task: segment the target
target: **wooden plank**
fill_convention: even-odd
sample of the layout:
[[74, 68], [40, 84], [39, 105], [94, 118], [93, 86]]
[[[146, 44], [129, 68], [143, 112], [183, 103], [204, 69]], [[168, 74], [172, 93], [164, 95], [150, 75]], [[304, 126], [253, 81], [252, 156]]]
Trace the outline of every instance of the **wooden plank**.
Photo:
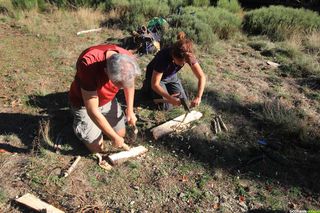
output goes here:
[[133, 158], [138, 156], [148, 151], [148, 149], [143, 146], [137, 146], [139, 147], [134, 147], [127, 151], [123, 151], [115, 154], [109, 155], [108, 157], [110, 161], [113, 165], [119, 164], [124, 162], [130, 158]]
[[[184, 125], [191, 122], [199, 119], [202, 117], [202, 113], [197, 111], [190, 111], [192, 112], [188, 113], [186, 117], [185, 116], [185, 114], [182, 115], [174, 119], [160, 125], [152, 129], [151, 130], [152, 133], [154, 138], [157, 139], [158, 139], [163, 136], [173, 132], [175, 127], [179, 125]], [[185, 119], [183, 118], [185, 117]]]
[[17, 202], [27, 206], [37, 211], [42, 212], [44, 211], [48, 213], [64, 213], [64, 211], [62, 211], [47, 203], [41, 200], [35, 196], [31, 194], [28, 193], [17, 199], [16, 200]]

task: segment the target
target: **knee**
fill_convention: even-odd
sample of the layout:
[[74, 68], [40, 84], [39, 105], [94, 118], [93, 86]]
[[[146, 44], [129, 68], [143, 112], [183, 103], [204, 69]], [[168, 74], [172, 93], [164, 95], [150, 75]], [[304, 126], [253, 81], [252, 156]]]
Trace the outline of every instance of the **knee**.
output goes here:
[[126, 133], [126, 132], [125, 128], [118, 130], [117, 133], [120, 137], [125, 137]]
[[94, 141], [91, 143], [85, 143], [86, 147], [88, 148], [91, 153], [99, 153], [103, 151], [103, 137], [99, 137], [96, 141]]

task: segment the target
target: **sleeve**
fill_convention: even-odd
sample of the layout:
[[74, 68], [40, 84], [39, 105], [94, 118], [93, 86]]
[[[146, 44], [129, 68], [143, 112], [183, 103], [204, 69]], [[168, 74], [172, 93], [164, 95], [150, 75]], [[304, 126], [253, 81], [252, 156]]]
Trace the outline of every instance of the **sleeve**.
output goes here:
[[198, 61], [194, 55], [190, 56], [187, 60], [187, 63], [191, 66], [192, 66], [197, 63], [198, 63]]
[[80, 87], [81, 88], [88, 91], [96, 91], [97, 89], [97, 85], [95, 77], [95, 70], [92, 64], [88, 66], [83, 58], [77, 65], [77, 77]]

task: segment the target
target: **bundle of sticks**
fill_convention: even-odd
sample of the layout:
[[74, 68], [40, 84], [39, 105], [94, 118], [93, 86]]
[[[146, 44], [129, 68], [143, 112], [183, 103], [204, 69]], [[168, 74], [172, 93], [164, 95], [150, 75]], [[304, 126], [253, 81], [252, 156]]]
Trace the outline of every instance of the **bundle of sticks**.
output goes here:
[[212, 128], [214, 129], [214, 133], [216, 134], [222, 131], [222, 129], [227, 132], [228, 130], [228, 129], [223, 121], [221, 117], [221, 115], [216, 115], [211, 122]]

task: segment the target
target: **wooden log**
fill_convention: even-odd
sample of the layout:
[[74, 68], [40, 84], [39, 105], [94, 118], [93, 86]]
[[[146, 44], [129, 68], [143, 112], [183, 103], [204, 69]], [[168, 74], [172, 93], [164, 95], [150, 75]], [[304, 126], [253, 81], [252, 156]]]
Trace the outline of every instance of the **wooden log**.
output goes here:
[[185, 114], [182, 115], [158, 126], [152, 129], [151, 130], [152, 133], [154, 138], [157, 139], [158, 139], [163, 136], [171, 133], [174, 132], [174, 127], [178, 126], [179, 125], [184, 125], [191, 122], [199, 119], [202, 117], [202, 113], [200, 112], [194, 111], [189, 112], [184, 120]]
[[124, 162], [131, 158], [132, 158], [136, 157], [148, 151], [148, 149], [143, 146], [137, 146], [139, 147], [134, 147], [127, 151], [124, 151], [110, 155], [108, 157], [109, 161], [114, 165], [116, 165]]
[[35, 196], [31, 194], [28, 193], [17, 199], [16, 198], [16, 202], [20, 203], [35, 210], [40, 212], [55, 213], [64, 213], [64, 211], [62, 211], [47, 203], [41, 200]]

